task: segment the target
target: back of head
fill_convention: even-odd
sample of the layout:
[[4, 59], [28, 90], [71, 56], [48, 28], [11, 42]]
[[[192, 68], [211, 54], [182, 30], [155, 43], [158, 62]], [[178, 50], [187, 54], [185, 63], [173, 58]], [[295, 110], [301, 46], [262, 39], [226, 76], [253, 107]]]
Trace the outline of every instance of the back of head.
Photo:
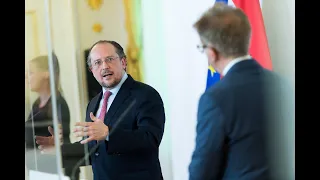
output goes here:
[[232, 7], [227, 5], [223, 3], [215, 3], [214, 6], [207, 10], [201, 17], [194, 25], [203, 43], [211, 45], [225, 57], [236, 57], [246, 55], [248, 54], [249, 45], [250, 43], [251, 29], [249, 21], [247, 17], [241, 9]]

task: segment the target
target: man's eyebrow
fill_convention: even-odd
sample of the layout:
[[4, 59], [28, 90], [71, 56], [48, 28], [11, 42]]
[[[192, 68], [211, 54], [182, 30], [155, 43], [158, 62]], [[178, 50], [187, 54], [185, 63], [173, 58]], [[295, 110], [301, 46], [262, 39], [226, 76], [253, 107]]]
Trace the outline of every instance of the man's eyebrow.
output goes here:
[[92, 61], [97, 61], [102, 59], [100, 58], [96, 59]]
[[100, 58], [93, 60], [95, 61], [108, 58], [112, 57], [116, 57], [114, 56], [105, 56], [107, 57]]
[[116, 55], [113, 55], [105, 57], [105, 58], [114, 57], [118, 57]]

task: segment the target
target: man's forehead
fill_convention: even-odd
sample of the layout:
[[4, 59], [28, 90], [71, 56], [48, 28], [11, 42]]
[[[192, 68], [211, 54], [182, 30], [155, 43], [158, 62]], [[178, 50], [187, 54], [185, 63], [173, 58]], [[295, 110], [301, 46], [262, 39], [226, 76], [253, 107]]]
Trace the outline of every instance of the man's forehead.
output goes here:
[[112, 44], [108, 43], [99, 43], [95, 45], [92, 49], [92, 51], [98, 51], [96, 50], [101, 51], [112, 52], [116, 52], [116, 49]]
[[92, 49], [91, 52], [92, 59], [96, 59], [103, 58], [110, 56], [115, 56], [116, 54], [116, 50], [114, 46], [108, 43], [104, 43], [102, 44], [103, 43], [95, 45]]

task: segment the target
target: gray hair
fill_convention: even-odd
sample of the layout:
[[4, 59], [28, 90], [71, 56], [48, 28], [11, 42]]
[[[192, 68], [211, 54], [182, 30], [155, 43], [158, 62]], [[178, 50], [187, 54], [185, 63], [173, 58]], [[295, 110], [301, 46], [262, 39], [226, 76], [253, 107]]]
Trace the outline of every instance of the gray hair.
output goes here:
[[230, 57], [241, 56], [248, 54], [249, 47], [250, 43], [251, 31], [251, 27], [249, 21], [247, 17], [241, 9], [232, 7], [227, 5], [223, 3], [215, 3], [214, 6], [207, 10], [193, 26], [197, 31], [203, 43], [206, 43], [210, 45], [219, 52], [222, 56], [226, 57]]

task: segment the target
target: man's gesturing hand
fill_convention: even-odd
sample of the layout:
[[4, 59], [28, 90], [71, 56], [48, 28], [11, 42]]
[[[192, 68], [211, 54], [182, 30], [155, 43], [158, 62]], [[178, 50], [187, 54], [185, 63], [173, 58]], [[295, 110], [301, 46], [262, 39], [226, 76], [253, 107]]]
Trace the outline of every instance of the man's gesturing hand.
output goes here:
[[109, 133], [109, 127], [104, 124], [103, 120], [99, 119], [94, 116], [92, 112], [90, 113], [90, 117], [93, 122], [77, 122], [76, 125], [77, 126], [74, 131], [74, 133], [76, 136], [77, 137], [83, 137], [90, 136], [86, 139], [81, 141], [81, 144], [84, 144], [89, 142], [93, 140], [105, 140]]

